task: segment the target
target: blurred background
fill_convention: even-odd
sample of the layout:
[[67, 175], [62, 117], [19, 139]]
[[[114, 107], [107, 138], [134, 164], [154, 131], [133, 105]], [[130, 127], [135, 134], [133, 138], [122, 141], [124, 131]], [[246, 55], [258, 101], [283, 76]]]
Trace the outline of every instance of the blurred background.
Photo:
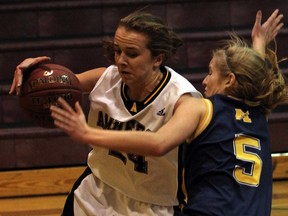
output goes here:
[[[1, 0], [0, 5], [0, 96], [0, 170], [8, 170], [44, 167], [58, 167], [85, 164], [89, 147], [77, 144], [57, 129], [48, 129], [37, 127], [19, 106], [18, 97], [9, 95], [8, 93], [16, 66], [26, 58], [45, 55], [52, 57], [52, 62], [66, 66], [76, 73], [101, 66], [108, 66], [109, 64], [103, 55], [102, 44], [102, 39], [107, 36], [112, 36], [120, 18], [135, 10], [146, 7], [146, 10], [163, 18], [179, 35], [184, 41], [184, 46], [180, 48], [177, 54], [177, 61], [171, 61], [166, 64], [187, 77], [202, 93], [203, 89], [201, 82], [207, 72], [212, 50], [218, 45], [218, 41], [228, 38], [228, 31], [234, 31], [251, 43], [250, 36], [257, 10], [262, 10], [264, 22], [277, 7], [284, 15], [283, 21], [286, 25], [288, 18], [288, 1], [280, 0], [203, 0], [199, 1], [195, 0], [186, 1], [180, 0], [89, 0], [46, 0], [42, 1], [30, 0]], [[288, 110], [287, 106], [280, 106], [269, 118], [269, 125], [272, 138], [272, 151], [276, 153], [288, 151]], [[288, 29], [285, 25], [277, 37], [279, 59], [288, 56]], [[282, 63], [281, 67], [287, 76], [287, 63]], [[85, 113], [89, 106], [86, 95], [84, 98]]]
[[[277, 7], [284, 16], [284, 27], [280, 32], [277, 38], [277, 51], [279, 60], [288, 56], [288, 0], [282, 0], [144, 0], [0, 0], [0, 7], [0, 172], [0, 216], [15, 215], [60, 215], [67, 195], [74, 181], [85, 168], [86, 160], [90, 147], [75, 142], [58, 129], [41, 128], [34, 124], [26, 113], [20, 108], [17, 96], [8, 94], [16, 66], [26, 58], [46, 55], [52, 58], [51, 62], [63, 65], [69, 68], [76, 74], [93, 68], [109, 65], [103, 54], [102, 41], [104, 37], [112, 37], [117, 26], [119, 19], [138, 9], [144, 8], [148, 11], [161, 17], [175, 30], [184, 41], [184, 46], [179, 49], [176, 61], [171, 61], [166, 64], [183, 75], [203, 93], [202, 80], [207, 72], [212, 50], [218, 46], [218, 42], [229, 37], [228, 32], [233, 31], [251, 43], [251, 31], [254, 23], [257, 10], [262, 10], [264, 22]], [[282, 105], [269, 116], [269, 127], [271, 135], [273, 158], [273, 216], [287, 215], [288, 207], [287, 181], [288, 177], [288, 105]], [[288, 64], [284, 62], [279, 65], [288, 79]], [[86, 115], [89, 108], [89, 103], [85, 94], [83, 105]]]

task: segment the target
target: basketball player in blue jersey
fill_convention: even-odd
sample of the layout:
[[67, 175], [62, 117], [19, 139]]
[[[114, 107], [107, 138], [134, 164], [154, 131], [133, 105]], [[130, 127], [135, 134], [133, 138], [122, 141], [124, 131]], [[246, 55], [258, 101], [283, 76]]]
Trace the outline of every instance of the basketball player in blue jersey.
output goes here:
[[[266, 28], [265, 24], [261, 26], [261, 12], [258, 12], [252, 35], [254, 42], [254, 49], [249, 47], [245, 42], [235, 35], [232, 35], [223, 48], [214, 51], [209, 67], [209, 73], [203, 81], [206, 99], [192, 97], [177, 107], [177, 110], [168, 122], [154, 132], [134, 131], [127, 132], [95, 129], [87, 125], [81, 108], [77, 102], [74, 110], [62, 99], [58, 100], [63, 109], [53, 106], [51, 108], [53, 117], [57, 126], [63, 129], [71, 136], [84, 143], [89, 143], [93, 146], [108, 148], [116, 152], [128, 152], [130, 154], [169, 157], [171, 151], [183, 141], [187, 141], [184, 147], [184, 188], [186, 192], [186, 203], [181, 212], [175, 212], [175, 215], [216, 215], [223, 216], [254, 215], [269, 216], [271, 209], [272, 185], [272, 174], [270, 144], [267, 120], [267, 116], [279, 103], [288, 102], [288, 90], [278, 66], [276, 53], [269, 49], [265, 49], [267, 41], [271, 40], [276, 35], [282, 24], [277, 25], [270, 36], [263, 34], [262, 30]], [[168, 179], [168, 168], [164, 171], [162, 165], [155, 175], [160, 179], [156, 180], [162, 184]], [[282, 16], [276, 10], [267, 22], [278, 22]], [[144, 158], [143, 163], [147, 162], [149, 168], [149, 162]], [[162, 176], [160, 172], [165, 172], [166, 177]], [[115, 122], [119, 125], [123, 122]], [[118, 157], [124, 157], [121, 153]], [[164, 188], [168, 191], [172, 188]], [[155, 188], [154, 193], [159, 189]]]
[[255, 216], [270, 216], [271, 212], [272, 192], [272, 166], [267, 116], [279, 104], [288, 102], [288, 88], [278, 65], [276, 53], [270, 49], [265, 50], [266, 44], [261, 44], [264, 40], [259, 40], [259, 28], [261, 21], [261, 12], [257, 12], [256, 21], [252, 35], [254, 50], [238, 37], [233, 34], [231, 40], [222, 48], [214, 51], [212, 59], [209, 65], [209, 72], [203, 81], [206, 106], [205, 117], [201, 118], [192, 136], [188, 139], [183, 151], [184, 171], [184, 188], [186, 188], [186, 200], [187, 204], [182, 211], [174, 215], [223, 216], [236, 216], [240, 215]]

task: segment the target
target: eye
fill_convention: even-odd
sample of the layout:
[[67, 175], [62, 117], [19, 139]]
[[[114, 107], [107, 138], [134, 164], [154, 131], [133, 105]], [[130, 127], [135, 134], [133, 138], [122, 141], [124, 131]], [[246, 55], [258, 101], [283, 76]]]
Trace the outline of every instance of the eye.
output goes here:
[[114, 52], [117, 54], [121, 54], [121, 52], [122, 52], [120, 48], [116, 47], [114, 47]]
[[212, 71], [209, 67], [209, 70], [208, 75], [211, 76], [212, 75]]
[[127, 52], [127, 56], [131, 58], [136, 58], [138, 55], [138, 53], [134, 52]]

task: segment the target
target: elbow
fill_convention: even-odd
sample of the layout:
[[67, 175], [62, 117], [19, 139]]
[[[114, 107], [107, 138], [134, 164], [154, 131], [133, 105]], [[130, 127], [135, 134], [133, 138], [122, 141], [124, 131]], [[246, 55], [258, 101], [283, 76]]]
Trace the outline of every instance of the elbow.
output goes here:
[[163, 141], [159, 142], [157, 142], [157, 145], [155, 145], [152, 152], [151, 153], [152, 156], [160, 157], [163, 156], [169, 152], [172, 149], [168, 148], [167, 143], [166, 143]]

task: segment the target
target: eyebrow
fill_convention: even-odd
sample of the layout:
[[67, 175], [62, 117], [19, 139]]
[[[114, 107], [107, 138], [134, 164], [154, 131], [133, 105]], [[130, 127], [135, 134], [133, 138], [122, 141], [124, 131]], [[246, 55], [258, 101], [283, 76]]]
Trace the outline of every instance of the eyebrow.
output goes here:
[[[140, 49], [135, 47], [131, 47], [127, 46], [129, 47], [125, 47], [125, 49], [132, 50], [138, 50]], [[116, 43], [114, 43], [115, 48], [116, 47], [121, 47]]]

